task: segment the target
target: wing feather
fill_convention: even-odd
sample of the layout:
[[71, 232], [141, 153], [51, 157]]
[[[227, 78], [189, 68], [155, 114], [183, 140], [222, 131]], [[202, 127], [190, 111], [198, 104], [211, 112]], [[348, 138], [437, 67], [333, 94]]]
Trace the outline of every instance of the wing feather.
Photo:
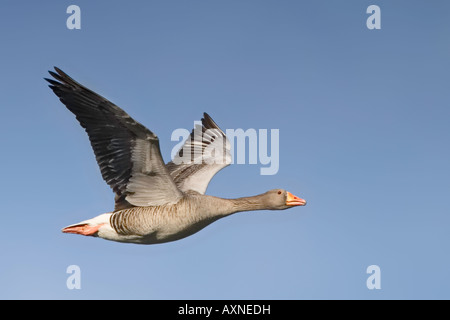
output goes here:
[[204, 194], [210, 181], [216, 173], [227, 166], [231, 163], [230, 144], [225, 134], [207, 113], [205, 112], [200, 124], [196, 124], [190, 135], [177, 153], [173, 160], [166, 165], [173, 179], [180, 190], [184, 192], [193, 191]]
[[134, 120], [123, 110], [106, 99], [75, 81], [61, 70], [55, 67], [56, 72], [48, 71], [54, 79], [46, 79], [50, 84], [49, 86], [60, 99], [63, 104], [75, 115], [80, 124], [87, 132], [103, 178], [116, 194], [116, 210], [134, 206], [148, 206], [175, 203], [182, 197], [181, 191], [177, 188], [166, 167], [161, 156], [158, 137], [144, 126]]

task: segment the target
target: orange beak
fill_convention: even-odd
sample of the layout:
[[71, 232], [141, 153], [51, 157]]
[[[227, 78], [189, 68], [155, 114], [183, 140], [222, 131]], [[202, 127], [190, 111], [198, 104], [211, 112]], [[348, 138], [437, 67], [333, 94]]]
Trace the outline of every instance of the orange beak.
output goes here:
[[291, 206], [302, 206], [306, 205], [306, 201], [305, 200], [293, 195], [292, 193], [288, 192], [287, 193], [286, 205]]

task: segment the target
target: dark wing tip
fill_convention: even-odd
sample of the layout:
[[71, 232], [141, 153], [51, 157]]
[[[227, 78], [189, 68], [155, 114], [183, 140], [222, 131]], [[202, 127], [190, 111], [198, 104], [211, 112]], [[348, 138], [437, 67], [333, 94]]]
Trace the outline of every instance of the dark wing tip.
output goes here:
[[48, 73], [53, 77], [58, 76], [54, 71], [49, 70]]
[[52, 79], [46, 78], [43, 79], [45, 80], [51, 84], [52, 85], [59, 85], [60, 83]]
[[55, 79], [59, 81], [60, 81], [59, 85], [63, 84], [64, 85], [72, 87], [82, 87], [79, 83], [74, 80], [64, 72], [60, 69], [58, 67], [54, 66], [54, 70], [57, 72], [55, 72], [51, 70], [48, 71], [51, 76]]
[[72, 81], [74, 80], [59, 68], [55, 66], [54, 67], [55, 71], [57, 72], [58, 76], [67, 81], [68, 80], [72, 80]]
[[55, 66], [54, 65], [54, 70], [58, 72], [60, 74], [66, 75], [65, 74], [60, 68], [59, 68]]
[[62, 83], [57, 83], [59, 84], [64, 83], [66, 82], [63, 77], [62, 77], [58, 74], [52, 71], [48, 71], [51, 76], [55, 79], [61, 82]]
[[215, 128], [220, 129], [219, 127], [211, 117], [205, 112], [203, 114], [204, 117], [200, 120], [202, 121], [202, 125], [207, 129], [210, 129]]

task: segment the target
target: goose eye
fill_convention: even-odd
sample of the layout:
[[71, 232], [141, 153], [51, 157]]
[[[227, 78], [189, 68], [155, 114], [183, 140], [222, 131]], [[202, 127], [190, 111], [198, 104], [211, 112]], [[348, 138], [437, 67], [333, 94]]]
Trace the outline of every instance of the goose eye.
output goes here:
[[281, 194], [283, 192], [279, 191], [278, 190], [278, 194]]

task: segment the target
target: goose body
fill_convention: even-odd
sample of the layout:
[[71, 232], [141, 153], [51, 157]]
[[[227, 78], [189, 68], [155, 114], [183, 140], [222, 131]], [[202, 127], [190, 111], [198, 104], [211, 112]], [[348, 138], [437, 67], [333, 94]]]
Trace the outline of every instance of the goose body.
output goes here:
[[159, 139], [155, 134], [133, 119], [121, 109], [96, 93], [86, 88], [55, 67], [56, 72], [48, 71], [55, 79], [45, 79], [50, 83], [50, 87], [63, 103], [75, 116], [87, 133], [98, 162], [102, 176], [115, 193], [115, 210], [63, 228], [63, 232], [103, 238], [111, 241], [145, 244], [154, 244], [178, 240], [193, 234], [219, 219], [237, 212], [259, 210], [282, 210], [307, 204], [305, 200], [301, 199], [282, 189], [275, 189], [259, 195], [234, 199], [225, 199], [204, 194], [212, 176], [231, 163], [230, 145], [224, 133], [208, 114], [204, 113], [201, 125], [196, 125], [190, 136], [171, 162], [164, 164], [159, 147]]

